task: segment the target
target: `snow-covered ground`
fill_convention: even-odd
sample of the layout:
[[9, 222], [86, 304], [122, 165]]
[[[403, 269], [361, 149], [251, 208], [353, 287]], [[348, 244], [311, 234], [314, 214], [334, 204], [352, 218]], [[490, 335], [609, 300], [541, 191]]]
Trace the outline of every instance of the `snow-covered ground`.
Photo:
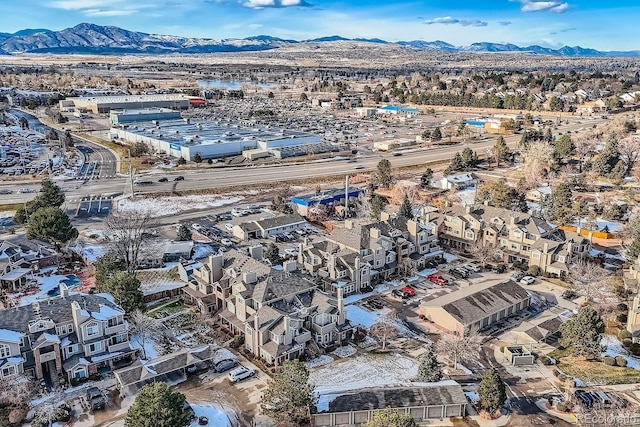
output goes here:
[[619, 356], [623, 356], [627, 361], [627, 367], [635, 369], [640, 369], [640, 359], [637, 358], [629, 354], [620, 341], [615, 336], [611, 335], [605, 335], [601, 341], [601, 345], [606, 346], [606, 350], [602, 354], [602, 356], [613, 356], [611, 357]]
[[[606, 227], [609, 233], [615, 233], [619, 231], [624, 227], [623, 223], [615, 221], [609, 221], [598, 217], [595, 221], [596, 225], [595, 226], [596, 229], [592, 231], [602, 231]], [[588, 220], [585, 218], [583, 218], [579, 221], [575, 221], [570, 225], [575, 226], [579, 225], [584, 228], [585, 228]]]
[[348, 305], [348, 304], [352, 304], [358, 301], [372, 296], [378, 294], [380, 294], [389, 290], [389, 285], [392, 283], [384, 283], [376, 286], [372, 292], [361, 294], [354, 294], [344, 298], [344, 303]]
[[475, 202], [476, 191], [474, 187], [460, 191], [459, 191], [454, 194], [460, 198], [462, 206], [463, 205], [473, 205]]
[[[155, 343], [151, 339], [147, 338], [144, 343], [144, 347], [145, 353], [147, 359], [153, 359], [159, 357], [156, 347]], [[134, 334], [130, 336], [130, 346], [134, 349], [143, 349], [139, 339], [139, 336]]]
[[216, 406], [207, 404], [191, 404], [191, 408], [192, 407], [196, 416], [196, 420], [195, 418], [190, 425], [194, 427], [199, 426], [198, 417], [205, 416], [208, 420], [208, 426], [215, 427], [231, 427], [231, 423], [227, 414], [224, 410]]
[[307, 369], [317, 368], [318, 367], [326, 365], [334, 361], [334, 360], [331, 356], [327, 355], [321, 355], [304, 363]]
[[339, 347], [335, 349], [332, 353], [334, 355], [340, 358], [345, 358], [349, 357], [353, 355], [357, 352], [356, 348], [350, 345], [346, 345], [348, 346]]
[[197, 260], [199, 260], [207, 257], [215, 252], [214, 248], [211, 246], [207, 244], [195, 244], [193, 250], [194, 251], [192, 257], [192, 259]]
[[472, 375], [473, 373], [473, 372], [463, 365], [459, 363], [457, 364], [456, 365], [456, 369], [461, 371], [465, 373], [467, 375]]
[[369, 387], [380, 387], [394, 385], [399, 385], [410, 382], [417, 375], [418, 365], [412, 360], [406, 357], [395, 354], [387, 355], [364, 355], [312, 371], [309, 379], [310, 383], [315, 385], [317, 392], [330, 392], [334, 390], [344, 391], [350, 389], [357, 389]]
[[118, 211], [123, 212], [136, 211], [147, 212], [155, 216], [165, 216], [174, 215], [181, 212], [193, 210], [201, 210], [219, 207], [240, 202], [244, 197], [223, 197], [215, 195], [189, 195], [185, 196], [175, 196], [144, 198], [139, 197], [134, 199], [123, 199], [118, 202]]

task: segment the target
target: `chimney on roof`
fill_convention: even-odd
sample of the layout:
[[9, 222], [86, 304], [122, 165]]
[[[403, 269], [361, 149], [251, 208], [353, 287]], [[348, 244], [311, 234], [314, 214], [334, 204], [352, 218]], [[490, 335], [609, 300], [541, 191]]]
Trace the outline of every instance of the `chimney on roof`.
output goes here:
[[338, 309], [339, 313], [342, 313], [344, 310], [344, 306], [343, 295], [344, 291], [342, 287], [338, 287], [337, 290], [337, 299]]
[[256, 283], [257, 279], [257, 273], [254, 271], [246, 271], [242, 273], [242, 279], [245, 284], [251, 284]]
[[36, 318], [40, 318], [41, 317], [41, 313], [40, 306], [39, 302], [36, 302], [32, 304], [32, 309], [34, 314]]
[[65, 298], [69, 296], [69, 292], [68, 287], [65, 283], [61, 282], [59, 285], [60, 295], [62, 298]]

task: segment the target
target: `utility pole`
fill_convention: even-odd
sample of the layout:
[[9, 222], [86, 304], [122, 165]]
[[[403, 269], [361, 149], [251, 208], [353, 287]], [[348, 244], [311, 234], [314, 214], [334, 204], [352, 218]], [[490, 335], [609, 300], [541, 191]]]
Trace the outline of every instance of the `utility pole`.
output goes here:
[[132, 166], [131, 153], [129, 148], [128, 150], [129, 170], [129, 176], [130, 180], [131, 190], [132, 200], [135, 196], [134, 189], [134, 182]]

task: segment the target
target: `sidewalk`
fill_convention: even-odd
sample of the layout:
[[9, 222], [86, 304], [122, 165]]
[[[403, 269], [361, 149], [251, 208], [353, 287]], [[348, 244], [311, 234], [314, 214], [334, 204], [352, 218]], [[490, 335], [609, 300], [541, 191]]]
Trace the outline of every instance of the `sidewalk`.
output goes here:
[[577, 423], [577, 419], [573, 414], [569, 413], [564, 413], [553, 410], [548, 408], [548, 401], [544, 399], [536, 400], [536, 405], [543, 411], [552, 416], [556, 417], [573, 424]]

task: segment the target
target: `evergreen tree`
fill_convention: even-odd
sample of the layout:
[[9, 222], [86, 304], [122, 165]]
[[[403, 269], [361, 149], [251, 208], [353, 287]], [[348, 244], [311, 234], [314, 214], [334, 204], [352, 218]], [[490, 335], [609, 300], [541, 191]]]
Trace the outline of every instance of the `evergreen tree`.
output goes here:
[[17, 210], [12, 221], [17, 224], [25, 224], [30, 216], [34, 214], [38, 209], [48, 207], [59, 207], [65, 202], [65, 196], [63, 191], [48, 178], [42, 181], [40, 192], [34, 199], [28, 202], [22, 207]]
[[491, 368], [486, 372], [478, 386], [477, 390], [478, 396], [478, 404], [481, 409], [492, 415], [498, 411], [507, 400], [506, 389], [504, 383], [498, 374], [495, 368]]
[[430, 139], [431, 139], [431, 131], [427, 129], [428, 130], [424, 130], [421, 135], [422, 141], [424, 142]]
[[177, 241], [188, 241], [192, 240], [192, 233], [190, 229], [186, 225], [182, 224], [181, 224], [177, 232]]
[[552, 131], [550, 127], [547, 127], [545, 131], [544, 137], [543, 140], [549, 143], [552, 143], [554, 138], [553, 137]]
[[573, 355], [578, 356], [584, 356], [588, 358], [599, 358], [603, 350], [600, 344], [605, 328], [604, 324], [599, 314], [591, 306], [586, 306], [579, 309], [578, 314], [572, 317], [566, 322], [560, 326], [560, 344], [566, 348], [570, 348]]
[[120, 271], [117, 271], [101, 285], [98, 287], [99, 291], [111, 294], [119, 305], [124, 309], [126, 313], [131, 313], [137, 310], [145, 310], [144, 296], [140, 288], [140, 282], [135, 275]]
[[416, 427], [417, 425], [414, 419], [409, 414], [401, 413], [396, 410], [389, 408], [374, 412], [371, 420], [363, 424], [362, 427]]
[[124, 261], [118, 257], [118, 255], [113, 251], [109, 251], [97, 259], [94, 265], [95, 267], [95, 282], [97, 287], [101, 288], [108, 279], [112, 277], [115, 273], [124, 271], [126, 268]]
[[439, 127], [437, 127], [432, 131], [431, 136], [431, 140], [434, 141], [441, 141], [442, 139], [442, 133]]
[[471, 168], [477, 165], [477, 154], [472, 150], [468, 147], [465, 147], [462, 152], [461, 158], [463, 164], [463, 168]]
[[197, 151], [194, 155], [193, 160], [196, 164], [197, 168], [198, 168], [200, 163], [202, 163], [203, 159], [200, 153], [198, 152]]
[[279, 264], [281, 259], [279, 254], [279, 250], [277, 246], [273, 243], [270, 243], [267, 248], [266, 255], [265, 253], [265, 258], [270, 261], [272, 265], [277, 265]]
[[498, 168], [501, 161], [506, 161], [507, 157], [509, 154], [509, 149], [502, 135], [497, 138], [496, 143], [493, 148], [494, 153], [496, 160]]
[[379, 220], [381, 216], [381, 214], [384, 210], [386, 203], [385, 199], [377, 195], [374, 195], [371, 201], [371, 214], [373, 218], [374, 219]]
[[405, 194], [404, 197], [402, 204], [399, 211], [399, 215], [407, 219], [412, 220], [414, 219], [413, 208], [410, 200], [407, 194]]
[[608, 176], [609, 174], [614, 168], [618, 163], [620, 159], [620, 154], [618, 148], [618, 142], [614, 139], [610, 139], [605, 145], [604, 149], [600, 153], [595, 161], [593, 165], [596, 171], [602, 176]]
[[308, 410], [315, 402], [313, 386], [309, 384], [309, 372], [303, 363], [296, 359], [286, 363], [278, 369], [270, 382], [262, 400], [261, 408], [264, 413], [281, 425], [288, 426], [296, 426], [307, 425], [309, 422]]
[[182, 166], [186, 165], [187, 161], [182, 157], [181, 157], [177, 160], [177, 164], [180, 166]]
[[575, 214], [573, 207], [573, 199], [572, 192], [567, 183], [561, 182], [554, 190], [551, 196], [551, 203], [548, 212], [550, 219], [556, 222], [560, 225], [565, 225], [571, 222]]
[[137, 394], [134, 402], [127, 412], [127, 416], [125, 420], [125, 427], [185, 427], [189, 425], [190, 421], [190, 414], [184, 410], [185, 396], [181, 393], [172, 391], [166, 383], [159, 381], [144, 386]]
[[419, 382], [436, 382], [442, 379], [441, 365], [438, 361], [432, 345], [428, 345], [427, 350], [422, 356], [418, 368], [418, 373], [416, 379]]
[[451, 160], [450, 164], [449, 165], [445, 171], [445, 174], [448, 175], [454, 172], [462, 170], [464, 168], [464, 164], [462, 158], [462, 157], [459, 152], [456, 152], [456, 153]]
[[30, 239], [41, 239], [49, 242], [55, 245], [59, 251], [61, 246], [71, 240], [78, 236], [78, 231], [72, 224], [67, 214], [58, 207], [45, 207], [37, 210], [29, 219], [27, 225], [27, 237]]
[[555, 144], [554, 149], [554, 156], [561, 161], [562, 161], [573, 154], [575, 150], [575, 147], [569, 135], [564, 135], [558, 139]]
[[429, 187], [431, 181], [434, 173], [432, 169], [428, 167], [422, 175], [421, 178], [421, 188], [425, 189]]
[[387, 159], [383, 159], [378, 162], [377, 167], [375, 174], [376, 180], [379, 186], [383, 188], [390, 188], [393, 182], [393, 178], [391, 170], [391, 162]]

